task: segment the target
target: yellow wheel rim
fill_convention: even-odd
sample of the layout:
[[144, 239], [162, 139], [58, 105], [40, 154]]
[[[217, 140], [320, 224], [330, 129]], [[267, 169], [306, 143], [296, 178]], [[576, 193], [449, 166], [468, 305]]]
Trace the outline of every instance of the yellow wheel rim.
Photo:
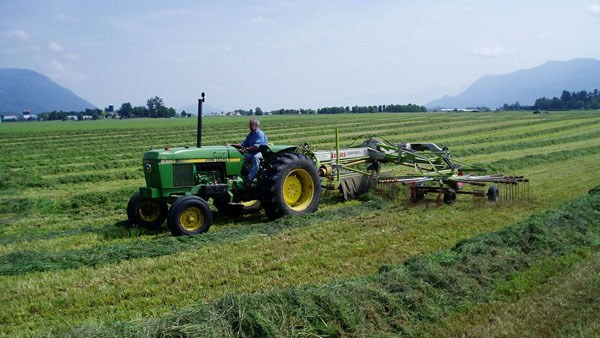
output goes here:
[[138, 212], [139, 218], [145, 222], [153, 222], [157, 220], [160, 216], [161, 212], [161, 206], [157, 201], [149, 199], [145, 199], [140, 203], [140, 207], [138, 208]]
[[248, 208], [246, 207], [251, 207], [255, 205], [258, 201], [259, 200], [251, 200], [249, 201], [241, 202], [242, 206]]
[[179, 219], [182, 226], [186, 231], [195, 231], [201, 228], [204, 223], [204, 214], [199, 208], [195, 207], [191, 207], [184, 210]]
[[283, 182], [283, 196], [288, 207], [293, 210], [299, 212], [303, 211], [309, 207], [313, 199], [315, 190], [310, 174], [304, 169], [295, 169], [290, 172]]

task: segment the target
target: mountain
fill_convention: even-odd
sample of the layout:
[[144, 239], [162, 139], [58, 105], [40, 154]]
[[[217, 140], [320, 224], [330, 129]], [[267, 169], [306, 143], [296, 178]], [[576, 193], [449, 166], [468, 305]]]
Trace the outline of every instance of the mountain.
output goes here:
[[55, 83], [45, 76], [31, 70], [26, 69], [6, 68], [0, 68], [0, 114], [19, 115], [24, 109], [28, 109], [32, 113], [37, 113], [55, 111], [82, 111], [88, 108], [95, 108], [94, 105], [79, 97], [70, 90]]
[[549, 98], [560, 97], [563, 90], [574, 91], [600, 89], [600, 60], [592, 59], [574, 59], [569, 61], [550, 61], [542, 65], [533, 68], [517, 71], [509, 74], [484, 76], [473, 83], [461, 94], [454, 96], [444, 96], [427, 104], [427, 108], [461, 108], [483, 106], [494, 108], [500, 107], [506, 103], [510, 104], [518, 102], [523, 105], [533, 105], [536, 99], [543, 97]]

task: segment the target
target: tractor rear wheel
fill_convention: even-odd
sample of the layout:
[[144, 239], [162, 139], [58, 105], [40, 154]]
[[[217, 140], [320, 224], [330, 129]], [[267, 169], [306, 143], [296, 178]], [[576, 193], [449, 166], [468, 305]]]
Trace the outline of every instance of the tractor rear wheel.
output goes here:
[[320, 180], [316, 166], [311, 159], [301, 154], [288, 152], [279, 155], [271, 164], [264, 177], [262, 185], [261, 201], [266, 214], [269, 218], [274, 219], [287, 215], [299, 215], [316, 211], [319, 203], [321, 190]]
[[140, 192], [136, 192], [130, 199], [127, 206], [127, 213], [129, 225], [133, 227], [138, 226], [149, 228], [157, 228], [162, 225], [167, 217], [167, 213], [168, 207], [166, 202], [155, 199], [142, 197]]
[[169, 229], [174, 236], [189, 235], [196, 235], [208, 231], [212, 223], [213, 217], [212, 212], [207, 202], [201, 198], [196, 196], [185, 196], [179, 198], [174, 202], [169, 210], [167, 219]]
[[215, 199], [213, 203], [220, 213], [227, 215], [235, 216], [242, 215], [251, 214], [259, 211], [261, 207], [261, 202], [258, 200], [254, 200], [236, 203], [231, 203], [220, 200]]

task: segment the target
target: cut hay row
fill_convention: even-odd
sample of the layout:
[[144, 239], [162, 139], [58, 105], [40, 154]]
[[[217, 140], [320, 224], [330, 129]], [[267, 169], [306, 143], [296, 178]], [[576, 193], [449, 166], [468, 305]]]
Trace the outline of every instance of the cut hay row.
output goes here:
[[[21, 208], [24, 213], [28, 213], [32, 210], [43, 213], [51, 214], [59, 211], [62, 213], [69, 211], [72, 213], [79, 213], [81, 208], [85, 208], [87, 213], [101, 212], [105, 213], [115, 211], [122, 214], [121, 206], [126, 203], [130, 193], [129, 188], [110, 189], [106, 188], [104, 193], [100, 188], [83, 194], [77, 194], [71, 198], [67, 199], [66, 204], [57, 200], [50, 200], [47, 198], [33, 198], [26, 200], [14, 201], [16, 208]], [[44, 256], [43, 252], [31, 256], [33, 259]], [[560, 165], [554, 167], [558, 170], [568, 167], [568, 165]], [[540, 178], [533, 176], [534, 182], [534, 187]], [[327, 203], [323, 203], [321, 209], [327, 209]], [[5, 261], [10, 261], [11, 257], [4, 257]], [[538, 192], [532, 191], [533, 196], [537, 196]], [[29, 247], [25, 246], [21, 249], [32, 249]], [[535, 166], [530, 166], [530, 170], [535, 169]], [[98, 231], [98, 235], [102, 235], [102, 231]], [[30, 241], [35, 239], [35, 237], [30, 237]], [[53, 256], [57, 261], [62, 261], [62, 259], [57, 259]], [[86, 254], [82, 254], [81, 256], [87, 256]], [[24, 205], [19, 207], [20, 203]], [[583, 170], [581, 173], [586, 174]], [[47, 228], [51, 228], [48, 224]], [[81, 255], [73, 255], [78, 257]], [[114, 259], [119, 259], [115, 256]]]
[[[429, 129], [419, 129], [410, 133], [404, 133], [401, 124], [388, 124], [385, 129], [378, 125], [370, 125], [366, 123], [356, 132], [356, 128], [352, 129], [346, 134], [342, 128], [342, 141], [348, 143], [358, 136], [364, 134], [366, 129], [377, 130], [377, 134], [383, 136], [391, 135], [397, 137], [400, 132], [403, 140], [412, 141], [421, 139], [424, 131], [430, 138], [447, 139], [460, 134], [464, 140], [464, 135], [479, 135], [485, 131], [492, 131], [496, 134], [501, 133], [503, 128], [509, 128], [515, 124], [522, 124], [517, 128], [511, 128], [517, 137], [519, 128], [531, 133], [531, 127], [522, 127], [523, 121], [513, 119], [511, 121], [480, 126], [471, 124], [475, 123], [454, 125], [452, 120], [440, 124], [440, 126], [427, 124]], [[108, 152], [115, 156], [119, 156], [125, 150], [128, 157], [137, 152], [142, 152], [157, 142], [146, 138], [139, 140], [127, 140], [127, 148], [123, 149], [121, 142], [99, 143], [82, 140], [83, 144], [79, 144], [75, 147], [62, 143], [63, 147], [49, 146], [48, 152], [55, 152], [63, 157], [67, 162], [61, 160], [60, 164], [70, 164], [69, 159], [77, 162], [83, 153], [90, 159], [99, 158], [104, 161], [104, 155]], [[286, 137], [278, 137], [277, 133], [270, 134], [271, 139], [280, 143], [297, 143], [301, 140], [308, 142], [312, 145], [324, 147], [333, 144], [333, 135], [323, 135], [322, 127], [318, 126], [319, 131], [311, 131], [310, 126], [299, 131], [297, 127], [293, 134], [285, 133]], [[24, 161], [34, 166], [50, 165], [57, 162], [52, 162], [43, 156], [44, 145], [37, 145], [33, 144], [29, 147], [36, 148], [37, 152], [32, 152], [28, 155], [23, 156], [23, 149], [14, 146], [8, 147], [20, 155], [11, 160], [11, 157], [7, 155], [5, 163], [6, 167], [17, 167]], [[535, 124], [538, 129], [542, 127], [551, 128], [559, 124], [564, 128], [577, 123], [581, 126], [581, 120], [569, 121], [561, 120], [552, 122], [542, 121], [526, 122]], [[165, 130], [152, 138], [156, 139], [165, 139], [169, 131]], [[223, 140], [227, 138], [222, 132], [213, 144], [224, 144]], [[229, 141], [234, 142], [244, 136], [243, 131]], [[207, 145], [212, 143], [210, 137], [204, 137]], [[582, 122], [587, 125], [598, 121], [590, 120]], [[155, 147], [161, 147], [167, 143], [157, 143]], [[469, 128], [473, 125], [475, 129]], [[453, 131], [449, 134], [447, 130]]]

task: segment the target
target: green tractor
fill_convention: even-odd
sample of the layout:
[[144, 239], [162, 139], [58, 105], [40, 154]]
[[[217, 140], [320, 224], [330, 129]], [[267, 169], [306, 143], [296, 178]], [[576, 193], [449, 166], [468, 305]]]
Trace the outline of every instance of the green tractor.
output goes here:
[[213, 221], [213, 213], [207, 201], [212, 200], [215, 207], [223, 214], [237, 214], [253, 212], [263, 208], [269, 218], [274, 219], [287, 215], [298, 215], [315, 211], [318, 206], [321, 190], [321, 179], [313, 158], [304, 154], [303, 149], [296, 146], [276, 145], [261, 146], [260, 150], [263, 156], [255, 185], [248, 185], [243, 178], [249, 170], [240, 151], [232, 146], [201, 146], [202, 114], [202, 104], [204, 100], [204, 92], [198, 101], [198, 139], [196, 147], [153, 149], [143, 155], [143, 163], [146, 185], [132, 196], [127, 207], [129, 225], [153, 228], [160, 227], [166, 220], [171, 233], [175, 236], [199, 234], [208, 231]]

